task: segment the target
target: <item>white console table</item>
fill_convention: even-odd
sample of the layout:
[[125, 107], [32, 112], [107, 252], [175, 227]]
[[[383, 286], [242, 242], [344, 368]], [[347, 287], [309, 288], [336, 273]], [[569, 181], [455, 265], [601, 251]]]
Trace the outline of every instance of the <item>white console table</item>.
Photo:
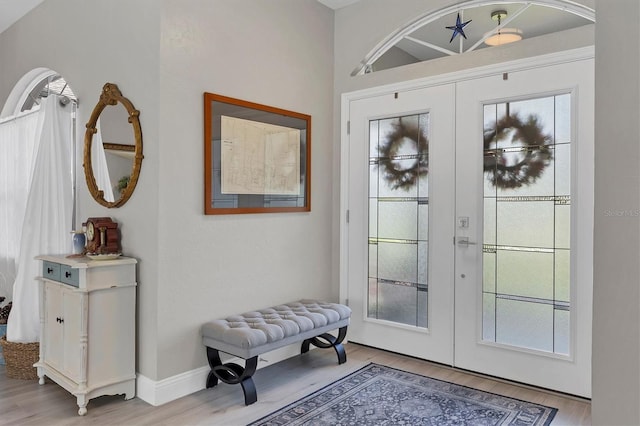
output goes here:
[[80, 416], [87, 413], [87, 404], [90, 399], [103, 395], [125, 394], [125, 400], [135, 397], [136, 285], [136, 259], [123, 257], [111, 260], [92, 260], [86, 257], [68, 258], [61, 256], [37, 256], [41, 263], [42, 276], [37, 277], [40, 284], [40, 319], [41, 323], [40, 358], [36, 364], [40, 385], [44, 384], [46, 375], [76, 397]]

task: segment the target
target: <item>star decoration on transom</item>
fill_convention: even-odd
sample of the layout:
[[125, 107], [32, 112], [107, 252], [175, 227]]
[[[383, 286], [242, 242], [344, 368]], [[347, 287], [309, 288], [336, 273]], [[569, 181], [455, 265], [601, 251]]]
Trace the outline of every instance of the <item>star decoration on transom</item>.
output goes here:
[[463, 28], [473, 20], [470, 20], [463, 23], [461, 21], [460, 14], [458, 13], [455, 26], [447, 26], [446, 28], [454, 31], [451, 37], [450, 42], [451, 43], [456, 36], [460, 34], [461, 35], [466, 39], [467, 38], [464, 32]]

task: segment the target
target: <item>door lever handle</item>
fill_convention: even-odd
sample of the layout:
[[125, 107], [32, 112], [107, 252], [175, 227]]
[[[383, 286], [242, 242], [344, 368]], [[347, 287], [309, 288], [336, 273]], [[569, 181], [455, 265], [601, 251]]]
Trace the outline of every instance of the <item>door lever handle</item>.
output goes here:
[[458, 237], [457, 242], [457, 244], [458, 246], [467, 247], [471, 245], [476, 245], [477, 243], [469, 241], [469, 238], [467, 237]]

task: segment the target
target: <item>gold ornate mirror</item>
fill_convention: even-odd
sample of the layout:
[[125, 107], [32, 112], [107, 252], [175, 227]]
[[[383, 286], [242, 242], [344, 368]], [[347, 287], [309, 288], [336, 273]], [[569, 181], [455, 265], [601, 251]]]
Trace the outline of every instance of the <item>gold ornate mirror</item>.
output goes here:
[[139, 118], [139, 112], [128, 99], [124, 97], [115, 83], [105, 83], [99, 100], [94, 108], [86, 127], [84, 146], [84, 167], [86, 180], [89, 191], [95, 200], [102, 205], [110, 208], [122, 206], [131, 196], [138, 181], [143, 155], [142, 133]]

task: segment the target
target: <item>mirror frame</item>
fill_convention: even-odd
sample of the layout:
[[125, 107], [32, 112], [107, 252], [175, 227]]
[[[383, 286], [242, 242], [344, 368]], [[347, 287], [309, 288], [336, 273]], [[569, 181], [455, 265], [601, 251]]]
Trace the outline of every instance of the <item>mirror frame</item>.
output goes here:
[[[124, 97], [116, 84], [110, 83], [106, 83], [103, 87], [99, 100], [94, 108], [86, 127], [84, 145], [84, 152], [83, 163], [86, 181], [89, 191], [94, 199], [100, 204], [109, 208], [119, 207], [125, 204], [131, 196], [136, 186], [139, 177], [143, 155], [142, 133], [139, 118], [140, 113], [127, 98]], [[104, 192], [98, 188], [93, 172], [91, 157], [91, 150], [93, 135], [97, 133], [97, 121], [104, 108], [108, 106], [115, 106], [119, 103], [122, 103], [128, 114], [128, 122], [133, 126], [133, 130], [135, 141], [135, 154], [133, 160], [133, 164], [129, 182], [126, 188], [120, 193], [120, 198], [112, 202], [110, 202], [104, 199]]]

